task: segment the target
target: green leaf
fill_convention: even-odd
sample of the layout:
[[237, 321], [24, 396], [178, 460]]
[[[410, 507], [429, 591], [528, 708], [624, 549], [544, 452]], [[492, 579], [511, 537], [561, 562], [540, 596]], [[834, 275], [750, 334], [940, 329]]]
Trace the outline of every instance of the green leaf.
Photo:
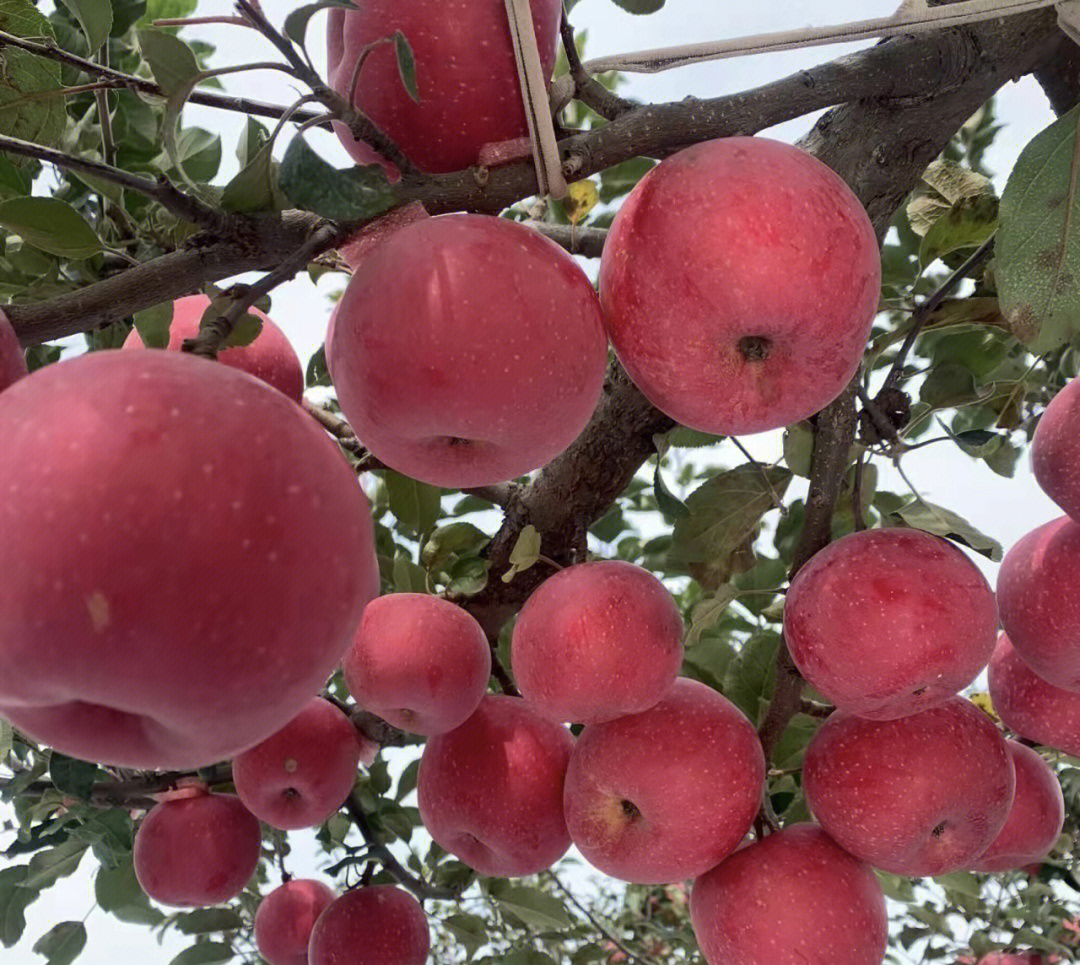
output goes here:
[[945, 361], [933, 367], [920, 387], [919, 397], [921, 401], [935, 408], [945, 408], [963, 404], [979, 398], [980, 393], [977, 387], [974, 374], [965, 366], [957, 362]]
[[738, 588], [729, 583], [724, 583], [709, 596], [695, 604], [691, 613], [690, 626], [684, 646], [689, 649], [699, 645], [703, 633], [715, 627], [732, 602], [738, 597]]
[[195, 935], [234, 930], [243, 927], [243, 920], [237, 912], [230, 908], [215, 908], [203, 908], [177, 916], [175, 920], [175, 927], [182, 933], [188, 935]]
[[456, 914], [444, 919], [443, 923], [456, 939], [466, 950], [470, 958], [483, 946], [488, 943], [488, 929], [487, 922], [478, 916], [470, 914]]
[[560, 930], [572, 927], [573, 921], [560, 900], [545, 892], [525, 886], [506, 884], [496, 879], [491, 886], [491, 895], [503, 910], [512, 914], [530, 927], [545, 930]]
[[534, 949], [523, 949], [514, 951], [499, 959], [499, 965], [556, 965], [555, 960], [547, 954]]
[[189, 46], [173, 34], [158, 29], [146, 28], [137, 31], [138, 43], [156, 81], [166, 94], [170, 95], [188, 86], [200, 72], [195, 55]]
[[926, 236], [934, 224], [961, 203], [987, 197], [995, 197], [993, 185], [990, 179], [952, 160], [941, 158], [931, 163], [924, 173], [906, 209], [911, 230], [920, 237]]
[[691, 514], [675, 521], [667, 560], [675, 566], [684, 567], [706, 588], [714, 589], [727, 582], [736, 571], [746, 568], [743, 550], [756, 533], [763, 515], [774, 507], [774, 499], [782, 497], [793, 475], [788, 469], [780, 467], [763, 467], [747, 464], [706, 480], [685, 502]]
[[66, 202], [52, 197], [35, 196], [9, 199], [0, 203], [0, 226], [21, 237], [25, 242], [52, 254], [73, 259], [83, 259], [102, 250], [103, 246], [91, 227], [77, 210]]
[[396, 57], [400, 78], [406, 91], [414, 102], [419, 103], [420, 99], [417, 84], [415, 58], [410, 44], [403, 32], [397, 31], [393, 36]]
[[238, 153], [241, 169], [223, 189], [221, 199], [222, 207], [232, 212], [249, 213], [273, 210], [278, 207], [273, 178], [275, 166], [272, 156], [272, 145], [265, 127], [253, 118], [248, 117], [245, 137], [241, 140]]
[[422, 548], [421, 560], [426, 569], [432, 572], [440, 571], [453, 557], [463, 553], [473, 556], [488, 542], [489, 537], [472, 523], [457, 521], [436, 529]]
[[722, 441], [723, 437], [681, 426], [677, 426], [662, 437], [666, 445], [670, 448], [701, 448], [710, 447]]
[[411, 534], [422, 535], [430, 531], [441, 516], [441, 489], [418, 481], [389, 469], [384, 472], [384, 480], [388, 495], [390, 512], [398, 519], [402, 529]]
[[663, 8], [665, 4], [665, 0], [614, 0], [615, 4], [624, 10], [632, 14], [639, 15], [650, 14], [658, 11]]
[[309, 388], [316, 386], [328, 387], [332, 384], [328, 368], [326, 363], [325, 346], [320, 346], [309, 360], [305, 376], [305, 385]]
[[424, 593], [428, 591], [425, 571], [414, 562], [406, 551], [400, 549], [395, 555], [393, 565], [393, 581], [395, 592], [407, 592]]
[[956, 513], [926, 501], [913, 499], [897, 509], [894, 514], [904, 521], [910, 527], [953, 540], [966, 546], [996, 562], [1002, 560], [1002, 547], [998, 542], [982, 533]]
[[356, 9], [355, 5], [349, 0], [320, 0], [317, 2], [303, 5], [292, 11], [286, 18], [284, 22], [284, 32], [286, 36], [300, 46], [304, 47], [306, 34], [311, 17], [318, 12], [325, 9], [333, 8]]
[[1026, 342], [1033, 353], [1041, 354], [1065, 344], [1080, 331], [1080, 106], [1076, 107], [1034, 138], [1021, 153], [1002, 195], [1000, 211], [1000, 225], [996, 245], [996, 278], [1002, 309], [1012, 331]]
[[810, 474], [815, 438], [813, 430], [805, 423], [799, 423], [786, 428], [783, 435], [783, 448], [784, 460], [793, 474], [809, 479]]
[[677, 519], [688, 516], [690, 512], [686, 505], [672, 493], [665, 483], [661, 470], [662, 457], [658, 454], [654, 476], [654, 491], [658, 507], [667, 522], [673, 522]]
[[0, 718], [0, 762], [5, 761], [12, 748], [14, 733], [12, 725], [7, 720]]
[[45, 957], [50, 965], [70, 965], [84, 949], [87, 939], [86, 929], [81, 921], [66, 921], [58, 924], [51, 929], [32, 946], [34, 952]]
[[[601, 202], [608, 203], [628, 193], [654, 167], [656, 162], [649, 158], [639, 157], [625, 161], [606, 169], [601, 173], [599, 194]], [[673, 446], [678, 444], [672, 441]]]
[[95, 54], [109, 36], [113, 23], [113, 13], [111, 0], [62, 0], [78, 21], [88, 41], [90, 55]]
[[763, 631], [753, 635], [744, 643], [728, 666], [724, 677], [723, 694], [737, 706], [755, 725], [759, 723], [772, 690], [775, 677], [775, 660], [781, 642], [779, 634], [769, 631]]
[[19, 197], [28, 194], [30, 190], [30, 183], [24, 173], [5, 156], [0, 156], [0, 197]]
[[[60, 147], [67, 121], [63, 97], [49, 97], [27, 100], [35, 95], [62, 89], [60, 64], [9, 46], [3, 52], [3, 70], [0, 76], [0, 133], [52, 147]], [[54, 39], [54, 28], [29, 0], [0, 0], [0, 30], [22, 37]], [[24, 166], [28, 161], [20, 160], [11, 163]]]
[[96, 903], [104, 911], [125, 922], [147, 925], [154, 925], [164, 920], [164, 915], [152, 906], [138, 882], [130, 856], [112, 868], [101, 866], [96, 874], [94, 887]]
[[135, 327], [144, 345], [149, 348], [163, 349], [168, 347], [173, 310], [173, 302], [169, 301], [134, 313], [134, 321]]
[[370, 219], [390, 209], [396, 202], [396, 196], [381, 165], [372, 165], [344, 170], [338, 170], [318, 156], [307, 144], [302, 136], [296, 136], [290, 143], [279, 170], [279, 187], [294, 205], [334, 221], [345, 221]]
[[50, 757], [49, 772], [54, 786], [63, 793], [82, 799], [88, 799], [93, 786], [97, 781], [108, 779], [108, 775], [95, 764], [65, 756], [54, 751]]
[[230, 944], [217, 942], [207, 942], [194, 945], [180, 953], [171, 960], [170, 965], [215, 965], [232, 960], [234, 952]]
[[49, 887], [61, 878], [69, 876], [75, 872], [88, 846], [85, 842], [72, 838], [62, 844], [36, 853], [30, 860], [26, 876], [20, 883], [20, 887], [36, 891]]
[[989, 239], [997, 230], [999, 203], [996, 197], [985, 195], [956, 202], [946, 214], [935, 222], [924, 237], [920, 247], [919, 261], [924, 269], [937, 259], [957, 250], [977, 248]]
[[503, 583], [509, 583], [517, 573], [522, 572], [532, 567], [539, 560], [541, 547], [541, 535], [531, 524], [524, 527], [520, 534], [510, 555], [511, 566], [502, 577]]
[[6, 948], [10, 948], [19, 941], [25, 928], [25, 909], [39, 897], [40, 892], [36, 889], [24, 886], [29, 869], [25, 864], [0, 869], [0, 943]]

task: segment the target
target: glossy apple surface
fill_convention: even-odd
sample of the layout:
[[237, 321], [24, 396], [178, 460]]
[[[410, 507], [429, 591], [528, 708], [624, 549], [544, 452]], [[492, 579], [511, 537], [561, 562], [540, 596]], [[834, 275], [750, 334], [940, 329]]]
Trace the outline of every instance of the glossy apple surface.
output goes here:
[[457, 488], [487, 485], [514, 478], [542, 466], [565, 449], [581, 432], [597, 405], [608, 357], [597, 296], [585, 274], [565, 251], [533, 230], [504, 218], [450, 214], [400, 228], [363, 261], [338, 305], [329, 352], [341, 409], [363, 443], [382, 461], [400, 472], [433, 485]]
[[336, 897], [334, 891], [320, 881], [308, 879], [295, 879], [287, 882], [268, 894], [259, 904], [254, 921], [254, 936], [259, 953], [269, 965], [308, 965], [308, 949], [310, 937], [316, 920], [322, 912]]
[[585, 727], [579, 738], [568, 767], [564, 800], [567, 825], [573, 842], [591, 865], [614, 878], [637, 883], [670, 883], [694, 877], [720, 862], [741, 843], [760, 807], [765, 777], [765, 758], [755, 730], [743, 714], [723, 696], [703, 684], [685, 678], [677, 680], [667, 696], [648, 711]]
[[1041, 417], [1032, 442], [1031, 455], [1033, 472], [1039, 485], [1062, 510], [1074, 519], [1080, 519], [1080, 379], [1072, 379], [1052, 400]]
[[805, 679], [836, 706], [855, 715], [875, 719], [898, 719], [940, 705], [973, 681], [990, 659], [997, 637], [997, 612], [993, 591], [976, 566], [957, 547], [945, 540], [915, 529], [889, 528], [856, 532], [828, 545], [799, 570], [786, 597], [783, 632], [793, 659]]
[[646, 569], [621, 561], [596, 561], [571, 566], [550, 577], [533, 592], [520, 612], [512, 636], [511, 657], [514, 676], [523, 696], [544, 715], [556, 721], [592, 724], [643, 711], [655, 705], [670, 689], [681, 667], [683, 623], [677, 604], [662, 583]]
[[835, 399], [852, 378], [862, 357], [880, 295], [880, 255], [874, 229], [856, 196], [832, 170], [801, 149], [763, 138], [736, 137], [699, 143], [666, 159], [639, 182], [616, 215], [602, 255], [600, 287], [609, 337], [629, 376], [653, 404], [684, 425], [706, 432], [737, 435], [774, 429], [807, 418]]
[[430, 936], [426, 917], [420, 904], [407, 892], [392, 886], [359, 887], [344, 894], [329, 905], [319, 917], [312, 932], [308, 952], [308, 965], [426, 965], [430, 943]]
[[[249, 345], [223, 349], [218, 353], [217, 361], [255, 376], [298, 402], [302, 399], [304, 387], [304, 374], [298, 356], [282, 330], [264, 313], [253, 307], [247, 311], [262, 320], [262, 331]], [[212, 301], [206, 295], [191, 295], [173, 302], [173, 317], [170, 325], [168, 351], [181, 351], [184, 340], [197, 336], [202, 317]], [[124, 343], [123, 350], [142, 350], [145, 346], [137, 330], [133, 329]]]
[[967, 868], [987, 849], [1004, 826], [1013, 799], [1015, 783], [1014, 769], [1003, 738], [990, 719], [970, 702], [956, 696], [939, 707], [909, 717], [885, 721], [866, 720], [837, 711], [830, 716], [807, 747], [802, 775], [807, 804], [824, 829], [843, 849], [882, 870], [910, 876], [938, 875]]
[[403, 730], [424, 735], [442, 734], [459, 726], [474, 713], [486, 691], [491, 671], [491, 650], [481, 626], [467, 611], [431, 594], [399, 593], [383, 596], [368, 605], [356, 635], [342, 662], [348, 689], [360, 706]]
[[369, 504], [345, 459], [319, 426], [288, 398], [245, 373], [180, 353], [101, 351], [46, 366], [0, 395], [0, 488], [7, 496], [0, 522], [0, 712], [34, 739], [80, 759], [140, 768], [192, 769], [231, 757], [280, 730], [320, 690], [350, 641], [377, 578]]

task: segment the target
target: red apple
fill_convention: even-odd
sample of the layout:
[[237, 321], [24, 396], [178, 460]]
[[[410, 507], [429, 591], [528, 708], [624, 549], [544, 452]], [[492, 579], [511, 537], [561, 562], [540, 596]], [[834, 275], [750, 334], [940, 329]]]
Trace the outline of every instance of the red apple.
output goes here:
[[550, 868], [571, 845], [563, 813], [563, 784], [574, 740], [566, 729], [543, 718], [519, 698], [489, 695], [483, 698], [477, 711], [458, 729], [429, 739], [421, 760], [417, 786], [419, 810], [424, 824], [436, 843], [485, 876], [519, 877]]
[[690, 908], [694, 934], [709, 965], [881, 965], [888, 944], [888, 920], [883, 892], [872, 869], [843, 850], [819, 828], [808, 824], [793, 826], [739, 850], [694, 883]]
[[547, 579], [529, 598], [520, 613], [513, 632], [511, 656], [514, 676], [523, 696], [541, 713], [553, 720], [593, 724], [649, 709], [669, 691], [681, 667], [683, 623], [679, 609], [664, 585], [647, 570], [622, 561], [599, 561], [570, 566]]
[[[262, 321], [262, 329], [254, 341], [247, 345], [222, 350], [217, 357], [219, 362], [246, 372], [276, 388], [295, 401], [301, 401], [304, 389], [304, 374], [297, 354], [280, 328], [265, 313], [251, 307], [247, 312], [256, 316]], [[212, 299], [204, 295], [191, 295], [173, 302], [173, 316], [170, 324], [168, 350], [181, 351], [183, 340], [197, 336], [202, 318]], [[140, 350], [145, 348], [138, 331], [133, 329], [124, 343], [123, 350]]]
[[989, 690], [994, 708], [1004, 724], [1021, 736], [1074, 756], [1080, 756], [1080, 693], [1055, 687], [1031, 670], [1011, 644], [1010, 639], [1003, 633], [989, 665]]
[[1012, 644], [1028, 666], [1053, 686], [1080, 692], [1080, 598], [1075, 591], [1080, 579], [1080, 525], [1065, 516], [1039, 527], [1022, 538], [1006, 554], [998, 574], [997, 593], [1002, 625]]
[[27, 367], [22, 347], [5, 313], [0, 309], [0, 392], [27, 374]]
[[267, 895], [259, 904], [254, 921], [254, 937], [259, 952], [269, 965], [308, 965], [308, 949], [310, 937], [316, 921], [322, 912], [336, 897], [334, 891], [319, 881], [307, 879], [289, 880]]
[[261, 829], [258, 821], [234, 795], [205, 794], [200, 796], [165, 802], [154, 807], [143, 820], [134, 838], [133, 859], [137, 879], [148, 896], [161, 903], [178, 907], [202, 907], [226, 902], [239, 894], [255, 872], [261, 855]]
[[801, 149], [762, 138], [736, 137], [696, 144], [663, 161], [639, 182], [617, 214], [603, 252], [599, 285], [610, 338], [629, 376], [651, 402], [680, 423], [702, 431], [734, 435], [774, 429], [807, 418], [836, 398], [854, 375], [864, 351], [880, 295], [880, 256], [874, 229], [856, 196], [832, 170]]
[[755, 729], [734, 705], [706, 685], [684, 678], [677, 681], [664, 699], [645, 712], [586, 727], [578, 740], [567, 771], [564, 807], [571, 838], [588, 862], [607, 875], [635, 883], [669, 883], [693, 877], [716, 865], [739, 845], [760, 808], [765, 778], [765, 759]]
[[1014, 796], [1014, 769], [1002, 736], [987, 715], [964, 698], [953, 697], [941, 706], [910, 717], [885, 721], [865, 720], [837, 710], [828, 719], [807, 747], [802, 773], [803, 787], [808, 805], [824, 829], [843, 849], [877, 867], [892, 873], [915, 876], [939, 875], [969, 867], [989, 846], [1004, 826]]
[[426, 917], [420, 904], [408, 893], [393, 886], [360, 887], [348, 892], [329, 905], [318, 918], [311, 936], [308, 952], [308, 965], [425, 965], [431, 943]]
[[189, 769], [231, 757], [276, 732], [308, 703], [341, 658], [373, 589], [377, 573], [370, 509], [353, 471], [322, 429], [294, 403], [247, 374], [182, 353], [107, 351], [41, 368], [0, 395], [0, 490], [5, 496], [0, 522], [0, 712], [25, 733], [71, 756], [130, 767]]
[[977, 965], [1049, 965], [1050, 960], [1044, 957], [1041, 953], [1033, 951], [1025, 952], [993, 952], [980, 959]]
[[359, 705], [395, 726], [413, 733], [432, 735], [454, 730], [475, 712], [486, 690], [491, 671], [491, 654], [487, 638], [477, 621], [465, 610], [435, 596], [416, 592], [387, 595], [372, 602], [365, 610], [361, 625], [342, 663], [347, 686]]
[[1058, 392], [1046, 409], [1040, 420], [1032, 442], [1031, 454], [1033, 471], [1038, 484], [1062, 510], [1075, 519], [1080, 519], [1080, 379], [1074, 379]]
[[359, 736], [346, 714], [325, 700], [316, 697], [287, 725], [268, 739], [237, 756], [233, 762], [232, 773], [238, 796], [259, 819], [280, 830], [292, 830], [320, 825], [339, 809], [355, 784], [361, 753], [361, 742], [371, 743]]
[[[354, 104], [421, 169], [434, 174], [455, 171], [474, 165], [483, 145], [529, 135], [504, 0], [366, 0], [358, 10], [330, 9], [328, 32], [328, 75], [332, 87], [345, 97], [354, 92]], [[532, 0], [531, 9], [546, 83], [551, 79], [562, 8], [561, 0]], [[393, 44], [371, 50], [351, 92], [359, 57], [369, 44], [392, 36], [398, 30], [406, 36], [415, 58], [418, 101], [413, 101], [402, 80]], [[381, 158], [339, 124], [335, 126], [343, 145], [360, 164], [371, 164]]]
[[353, 276], [338, 307], [330, 353], [341, 407], [360, 438], [379, 459], [398, 471], [434, 485], [458, 488], [492, 484], [527, 473], [555, 457], [577, 437], [594, 410], [602, 385], [608, 355], [597, 297], [585, 274], [565, 251], [533, 230], [504, 218], [451, 214], [402, 227], [369, 255]]
[[815, 555], [797, 574], [787, 594], [784, 616], [785, 636], [792, 658], [807, 681], [842, 710], [870, 719], [898, 719], [942, 704], [976, 678], [991, 657], [997, 636], [997, 611], [992, 589], [975, 565], [954, 544], [916, 529], [891, 528], [860, 531], [834, 542]]
[[1014, 800], [1005, 825], [995, 840], [973, 865], [973, 870], [990, 873], [1014, 870], [1034, 862], [1039, 863], [1049, 853], [1062, 829], [1064, 820], [1064, 806], [1062, 790], [1055, 774], [1037, 753], [1024, 745], [1010, 740], [1005, 743], [1014, 765], [1016, 780]]

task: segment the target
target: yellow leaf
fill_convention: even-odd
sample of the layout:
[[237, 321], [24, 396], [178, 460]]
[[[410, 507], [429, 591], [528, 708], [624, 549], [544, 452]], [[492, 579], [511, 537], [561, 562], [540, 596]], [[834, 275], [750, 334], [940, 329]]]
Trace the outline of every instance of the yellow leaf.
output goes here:
[[596, 184], [589, 179], [569, 184], [566, 196], [563, 200], [564, 209], [568, 218], [572, 224], [577, 225], [589, 214], [599, 201], [599, 192]]
[[977, 706], [996, 721], [1000, 720], [993, 706], [992, 699], [988, 693], [976, 693], [970, 696], [970, 700]]

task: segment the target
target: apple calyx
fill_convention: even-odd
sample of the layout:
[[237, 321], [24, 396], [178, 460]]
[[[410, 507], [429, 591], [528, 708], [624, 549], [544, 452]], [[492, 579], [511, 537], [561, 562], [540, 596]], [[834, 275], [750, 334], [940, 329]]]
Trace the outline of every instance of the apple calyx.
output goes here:
[[763, 336], [743, 336], [738, 343], [738, 350], [748, 362], [759, 362], [767, 360], [771, 353], [771, 341]]

